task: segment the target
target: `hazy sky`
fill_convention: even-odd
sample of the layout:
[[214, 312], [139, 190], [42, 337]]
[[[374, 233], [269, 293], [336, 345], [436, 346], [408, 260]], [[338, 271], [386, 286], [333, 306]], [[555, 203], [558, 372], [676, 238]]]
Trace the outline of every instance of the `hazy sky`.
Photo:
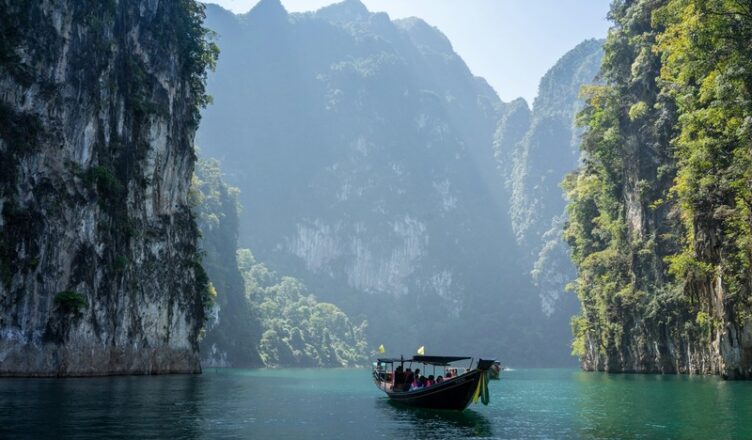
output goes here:
[[[606, 17], [610, 0], [360, 0], [372, 11], [386, 11], [392, 19], [416, 16], [439, 28], [451, 41], [455, 50], [466, 62], [474, 74], [486, 78], [503, 100], [507, 101], [522, 96], [531, 103], [537, 92], [538, 83], [543, 74], [566, 52], [584, 39], [605, 37], [609, 24]], [[331, 0], [282, 0], [283, 5], [291, 12], [315, 10], [337, 1]], [[259, 0], [209, 0], [237, 13], [247, 12]]]

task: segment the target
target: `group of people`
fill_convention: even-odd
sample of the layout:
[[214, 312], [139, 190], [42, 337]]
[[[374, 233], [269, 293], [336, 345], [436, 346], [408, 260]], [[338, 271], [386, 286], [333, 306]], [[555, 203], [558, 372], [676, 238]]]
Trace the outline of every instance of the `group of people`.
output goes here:
[[446, 377], [440, 375], [435, 378], [434, 375], [429, 375], [428, 377], [421, 375], [421, 370], [416, 368], [414, 372], [409, 368], [403, 370], [403, 366], [399, 366], [394, 370], [392, 389], [394, 391], [411, 391], [425, 388], [444, 382], [444, 381], [456, 376], [458, 370], [452, 369], [446, 371]]

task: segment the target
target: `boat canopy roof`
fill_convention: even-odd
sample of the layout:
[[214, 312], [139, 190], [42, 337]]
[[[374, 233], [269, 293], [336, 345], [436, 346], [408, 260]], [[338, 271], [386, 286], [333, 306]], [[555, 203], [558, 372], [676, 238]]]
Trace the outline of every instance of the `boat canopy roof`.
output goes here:
[[410, 361], [439, 366], [444, 366], [448, 365], [453, 362], [464, 360], [472, 359], [471, 357], [463, 356], [437, 356], [415, 355]]
[[376, 360], [380, 363], [387, 363], [387, 364], [391, 363], [395, 363], [400, 362], [409, 361], [409, 359], [391, 358], [379, 358]]
[[463, 356], [436, 356], [416, 355], [411, 358], [379, 358], [376, 360], [380, 363], [389, 364], [404, 362], [405, 363], [413, 362], [426, 364], [440, 366], [447, 366], [453, 362], [472, 359], [471, 357]]

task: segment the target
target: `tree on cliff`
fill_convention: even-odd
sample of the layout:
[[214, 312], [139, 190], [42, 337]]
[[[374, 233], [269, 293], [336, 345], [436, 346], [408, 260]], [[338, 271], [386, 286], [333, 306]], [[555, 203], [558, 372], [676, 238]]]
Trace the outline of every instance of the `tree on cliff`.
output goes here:
[[588, 104], [579, 117], [586, 130], [582, 143], [583, 165], [563, 183], [569, 197], [569, 222], [564, 232], [580, 275], [573, 285], [582, 303], [582, 314], [573, 320], [574, 352], [582, 358], [584, 368], [617, 371], [649, 371], [717, 373], [736, 377], [752, 375], [752, 360], [740, 355], [752, 345], [741, 337], [750, 325], [750, 186], [752, 171], [750, 156], [752, 109], [750, 105], [752, 21], [748, 4], [732, 1], [664, 0], [660, 1], [615, 1], [609, 14], [614, 23], [607, 40], [601, 74], [606, 84], [585, 89]]

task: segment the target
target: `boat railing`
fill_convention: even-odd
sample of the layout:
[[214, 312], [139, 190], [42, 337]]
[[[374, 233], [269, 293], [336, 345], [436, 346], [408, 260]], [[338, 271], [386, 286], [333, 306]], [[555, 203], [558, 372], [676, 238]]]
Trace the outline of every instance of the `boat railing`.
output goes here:
[[[390, 392], [395, 391], [393, 382], [395, 373], [395, 363], [402, 367], [407, 363], [407, 368], [411, 368], [414, 363], [422, 365], [422, 371], [427, 373], [429, 366], [432, 370], [432, 376], [436, 376], [436, 367], [443, 368], [444, 372], [442, 382], [452, 381], [476, 370], [487, 372], [494, 362], [493, 360], [479, 358], [476, 363], [474, 358], [470, 357], [447, 357], [425, 356], [416, 356], [416, 357], [405, 359], [401, 357], [398, 359], [378, 359], [373, 366], [373, 376], [377, 386], [384, 391]], [[467, 367], [462, 367], [451, 363], [459, 360], [467, 360], [471, 361]], [[449, 372], [453, 373], [448, 377], [445, 375]], [[409, 388], [401, 391], [410, 392]]]

